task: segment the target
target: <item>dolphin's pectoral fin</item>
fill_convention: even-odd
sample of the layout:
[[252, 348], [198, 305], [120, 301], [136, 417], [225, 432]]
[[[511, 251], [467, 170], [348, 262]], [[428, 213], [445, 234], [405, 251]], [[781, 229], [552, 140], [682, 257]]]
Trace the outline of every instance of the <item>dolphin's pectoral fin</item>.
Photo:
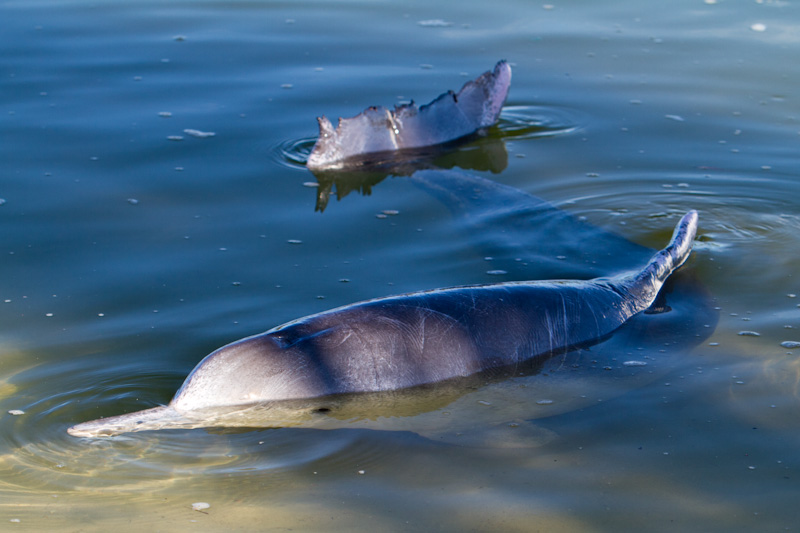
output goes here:
[[435, 442], [466, 447], [481, 448], [527, 449], [540, 447], [554, 440], [558, 436], [551, 431], [526, 420], [515, 420], [503, 422], [486, 428], [478, 428], [474, 427], [461, 429], [449, 428], [443, 429], [417, 430], [416, 433]]
[[673, 309], [668, 305], [664, 290], [660, 290], [655, 299], [651, 305], [643, 312], [649, 315], [656, 314], [660, 314], [669, 312]]

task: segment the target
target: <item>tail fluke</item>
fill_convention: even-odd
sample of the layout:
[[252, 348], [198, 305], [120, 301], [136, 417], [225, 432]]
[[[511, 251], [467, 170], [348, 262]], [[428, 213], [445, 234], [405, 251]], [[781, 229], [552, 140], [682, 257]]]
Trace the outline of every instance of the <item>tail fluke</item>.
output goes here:
[[313, 171], [332, 170], [362, 166], [372, 161], [370, 155], [382, 154], [381, 159], [393, 152], [400, 162], [403, 151], [435, 146], [453, 141], [487, 129], [496, 123], [507, 96], [511, 80], [511, 68], [506, 61], [499, 61], [492, 70], [465, 84], [457, 94], [451, 91], [444, 93], [428, 104], [419, 107], [413, 103], [397, 106], [392, 110], [379, 106], [370, 107], [355, 117], [340, 119], [336, 129], [326, 117], [319, 118], [319, 137], [307, 160], [307, 167]]

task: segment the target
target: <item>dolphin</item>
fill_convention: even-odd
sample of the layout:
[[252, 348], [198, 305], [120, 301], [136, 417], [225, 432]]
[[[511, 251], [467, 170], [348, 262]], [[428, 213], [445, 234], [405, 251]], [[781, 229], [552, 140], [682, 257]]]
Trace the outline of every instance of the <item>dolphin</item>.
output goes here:
[[445, 205], [453, 215], [456, 222], [455, 226], [468, 235], [469, 243], [479, 249], [482, 256], [492, 256], [492, 268], [520, 272], [524, 279], [550, 279], [554, 278], [585, 279], [613, 275], [630, 269], [630, 265], [646, 262], [654, 253], [653, 249], [634, 243], [619, 235], [589, 223], [542, 199], [516, 188], [458, 170], [429, 168], [415, 171], [409, 178], [415, 186], [422, 189]]
[[307, 160], [307, 167], [313, 171], [347, 168], [371, 163], [380, 154], [391, 152], [412, 150], [451, 142], [484, 131], [496, 123], [508, 94], [511, 78], [511, 69], [506, 61], [499, 61], [493, 69], [466, 83], [458, 93], [451, 91], [444, 93], [428, 104], [418, 107], [413, 103], [397, 106], [393, 111], [379, 105], [370, 107], [355, 117], [339, 120], [336, 130], [325, 116], [318, 117], [319, 137]]
[[352, 399], [347, 405], [357, 411], [359, 397], [388, 398], [426, 386], [436, 394], [438, 384], [458, 383], [459, 379], [514, 375], [548, 358], [600, 342], [633, 317], [651, 307], [668, 277], [688, 259], [697, 230], [698, 213], [692, 210], [681, 218], [667, 247], [656, 253], [642, 268], [611, 277], [586, 280], [529, 281], [446, 288], [368, 300], [299, 319], [230, 344], [211, 353], [195, 367], [168, 405], [82, 423], [67, 429], [75, 437], [111, 436], [128, 432], [174, 428], [225, 427], [325, 427], [325, 422], [333, 419], [343, 398]]

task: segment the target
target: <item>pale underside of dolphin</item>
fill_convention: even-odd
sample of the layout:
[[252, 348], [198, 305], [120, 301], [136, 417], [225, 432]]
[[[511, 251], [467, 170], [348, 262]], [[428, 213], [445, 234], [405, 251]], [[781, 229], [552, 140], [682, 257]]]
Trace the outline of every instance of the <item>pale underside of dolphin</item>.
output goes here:
[[[513, 372], [539, 360], [600, 341], [652, 304], [665, 281], [689, 256], [697, 227], [697, 213], [691, 210], [677, 224], [671, 242], [638, 271], [586, 281], [534, 281], [448, 288], [369, 300], [302, 318], [215, 350], [196, 366], [168, 405], [79, 424], [68, 430], [71, 435], [82, 437], [109, 436], [127, 432], [173, 428], [224, 427], [330, 427], [331, 421], [357, 415], [358, 397], [364, 395], [391, 400], [393, 394], [428, 386], [438, 395], [455, 379]], [[356, 410], [343, 414], [334, 413], [343, 398], [355, 398]], [[435, 384], [446, 384], [437, 392]]]
[[339, 120], [336, 130], [325, 116], [319, 117], [319, 137], [308, 158], [307, 167], [312, 170], [338, 169], [370, 163], [370, 155], [414, 149], [447, 143], [485, 130], [496, 123], [508, 93], [511, 79], [511, 69], [507, 62], [500, 60], [493, 69], [466, 83], [458, 93], [449, 91], [441, 95], [428, 104], [418, 107], [413, 103], [397, 106], [392, 111], [382, 106], [371, 106], [355, 117]]

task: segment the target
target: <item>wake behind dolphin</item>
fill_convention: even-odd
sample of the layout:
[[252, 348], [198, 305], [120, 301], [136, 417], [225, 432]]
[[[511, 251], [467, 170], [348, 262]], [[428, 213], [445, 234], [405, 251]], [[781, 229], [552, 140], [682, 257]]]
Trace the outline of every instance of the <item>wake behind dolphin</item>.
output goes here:
[[389, 392], [484, 373], [496, 372], [597, 342], [652, 304], [666, 279], [688, 259], [697, 228], [697, 212], [691, 211], [679, 221], [668, 247], [656, 253], [641, 270], [613, 277], [582, 281], [530, 281], [440, 289], [370, 300], [302, 318], [222, 347], [205, 358], [189, 375], [169, 405], [79, 424], [67, 430], [71, 435], [81, 437], [109, 436], [132, 431], [219, 426], [273, 427], [288, 426], [314, 426], [320, 418], [314, 414], [329, 409], [331, 397], [348, 393]]

